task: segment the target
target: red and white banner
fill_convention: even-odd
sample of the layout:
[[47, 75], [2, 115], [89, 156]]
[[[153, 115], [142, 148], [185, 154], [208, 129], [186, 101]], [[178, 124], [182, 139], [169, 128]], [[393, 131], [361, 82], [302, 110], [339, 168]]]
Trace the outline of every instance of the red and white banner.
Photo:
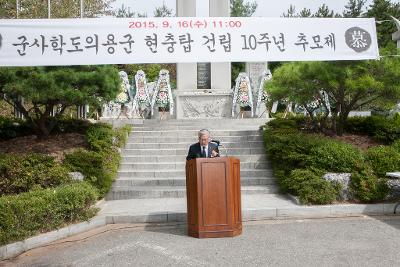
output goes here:
[[224, 17], [175, 17], [173, 18], [119, 18], [73, 19], [7, 20], [0, 20], [0, 66], [82, 65], [95, 64], [167, 63], [198, 62], [303, 61], [350, 60], [378, 59], [379, 55], [376, 33], [375, 20], [367, 18], [250, 18]]

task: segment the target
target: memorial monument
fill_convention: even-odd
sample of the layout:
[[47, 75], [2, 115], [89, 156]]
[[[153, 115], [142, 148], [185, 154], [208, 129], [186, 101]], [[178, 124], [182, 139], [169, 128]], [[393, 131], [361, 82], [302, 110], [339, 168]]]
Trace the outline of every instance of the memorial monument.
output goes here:
[[[231, 62], [213, 63], [202, 62], [198, 63], [177, 63], [177, 90], [174, 90], [176, 102], [176, 119], [189, 118], [219, 118], [231, 116], [232, 93], [231, 86]], [[184, 17], [230, 17], [230, 4], [229, 0], [218, 0], [203, 1], [189, 0], [177, 0], [176, 3], [177, 16]], [[208, 14], [201, 13], [202, 10], [208, 10]]]

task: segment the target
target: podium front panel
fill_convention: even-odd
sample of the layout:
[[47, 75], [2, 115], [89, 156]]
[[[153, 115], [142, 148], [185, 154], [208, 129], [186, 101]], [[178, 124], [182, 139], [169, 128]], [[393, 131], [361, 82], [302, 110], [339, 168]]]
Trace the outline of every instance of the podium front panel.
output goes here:
[[202, 210], [203, 226], [226, 226], [228, 223], [228, 193], [225, 188], [229, 188], [228, 184], [226, 172], [227, 172], [227, 167], [226, 162], [217, 162], [214, 163], [206, 162], [201, 163], [201, 177], [204, 177], [201, 181], [201, 189], [203, 204]]

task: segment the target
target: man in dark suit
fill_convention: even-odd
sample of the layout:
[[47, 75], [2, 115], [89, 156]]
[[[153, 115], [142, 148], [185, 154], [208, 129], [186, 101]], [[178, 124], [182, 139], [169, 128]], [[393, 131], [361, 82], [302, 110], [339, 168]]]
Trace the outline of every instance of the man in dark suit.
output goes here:
[[211, 142], [210, 135], [209, 131], [207, 129], [203, 129], [198, 132], [198, 134], [199, 142], [191, 145], [188, 152], [186, 159], [189, 160], [196, 158], [206, 158], [219, 157], [219, 154], [218, 145]]

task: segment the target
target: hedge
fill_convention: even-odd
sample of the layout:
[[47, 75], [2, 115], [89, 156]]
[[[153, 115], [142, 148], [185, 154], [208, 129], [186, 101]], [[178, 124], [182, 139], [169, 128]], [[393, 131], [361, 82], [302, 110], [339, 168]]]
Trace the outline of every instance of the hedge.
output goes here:
[[375, 140], [380, 141], [386, 144], [390, 144], [395, 141], [400, 139], [400, 116], [396, 115], [395, 117], [389, 118], [381, 116], [359, 117], [348, 118], [346, 126], [346, 131], [351, 133], [362, 134], [368, 135], [374, 138]]
[[274, 174], [278, 181], [282, 192], [288, 192], [299, 197], [303, 204], [325, 204], [330, 203], [339, 197], [339, 190], [336, 185], [324, 180], [322, 177], [324, 173], [331, 172], [350, 172], [354, 178], [351, 185], [351, 195], [355, 196], [357, 200], [367, 202], [384, 200], [388, 191], [384, 182], [378, 179], [364, 153], [358, 149], [348, 144], [328, 138], [322, 135], [312, 134], [300, 130], [301, 125], [300, 120], [286, 119], [276, 119], [267, 124], [264, 131], [264, 138], [267, 155], [272, 164]]
[[[25, 136], [33, 134], [32, 125], [27, 121], [15, 118], [0, 117], [0, 140], [7, 140], [18, 137]], [[87, 120], [67, 118], [63, 117], [64, 118], [50, 118], [50, 120], [56, 120], [56, 125], [50, 134], [71, 133], [78, 133], [85, 134], [91, 123]]]
[[10, 194], [16, 194], [29, 191], [33, 188], [46, 188], [60, 185], [72, 181], [68, 174], [68, 169], [55, 162], [53, 157], [40, 154], [27, 154], [23, 155], [11, 154], [4, 154], [0, 153], [0, 196]]
[[400, 150], [398, 149], [396, 143], [396, 146], [379, 146], [371, 148], [366, 152], [367, 160], [372, 167], [376, 175], [380, 177], [385, 177], [387, 172], [400, 172]]
[[35, 190], [17, 195], [13, 195], [0, 197], [0, 245], [2, 245], [16, 241], [21, 240], [33, 235], [54, 230], [67, 224], [83, 220], [87, 220], [95, 215], [97, 209], [92, 207], [98, 196], [98, 191], [89, 184], [85, 182], [80, 182], [52, 188]]
[[0, 117], [0, 140], [8, 140], [13, 138], [27, 135], [31, 133], [30, 129], [27, 123], [24, 121], [20, 119], [3, 117]]
[[128, 134], [131, 130], [131, 126], [125, 126], [121, 128], [113, 130], [111, 125], [99, 123], [91, 126], [89, 128], [86, 135], [90, 150], [79, 149], [65, 156], [64, 165], [72, 171], [79, 171], [84, 175], [86, 180], [98, 189], [101, 197], [105, 195], [110, 189], [113, 181], [117, 174], [120, 160], [120, 155], [117, 148], [124, 145], [127, 139]]

